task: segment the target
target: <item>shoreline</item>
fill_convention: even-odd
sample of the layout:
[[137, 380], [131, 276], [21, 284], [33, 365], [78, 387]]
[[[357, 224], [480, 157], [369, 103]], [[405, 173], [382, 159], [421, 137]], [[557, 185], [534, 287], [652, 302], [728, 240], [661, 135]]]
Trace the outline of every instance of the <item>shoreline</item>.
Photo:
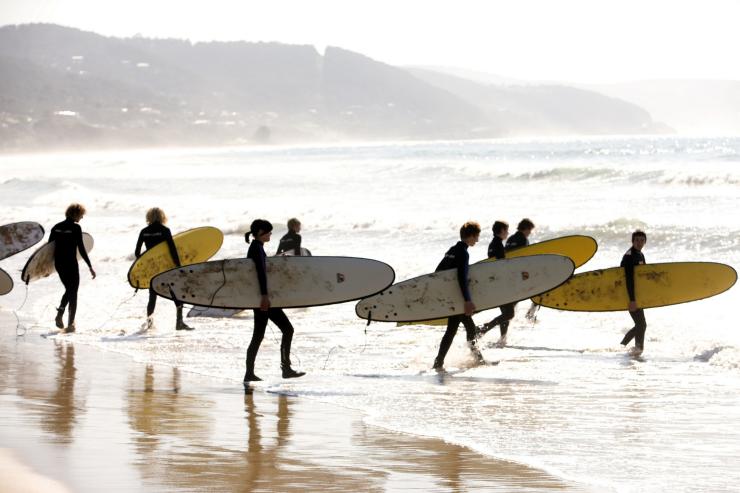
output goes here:
[[[258, 388], [247, 394], [239, 386], [167, 366], [135, 362], [125, 355], [99, 351], [90, 346], [74, 343], [74, 336], [44, 339], [33, 332], [18, 338], [6, 329], [0, 341], [0, 394], [7, 416], [0, 426], [0, 450], [6, 449], [0, 468], [18, 475], [27, 473], [59, 485], [59, 491], [96, 491], [104, 480], [108, 491], [189, 491], [205, 489], [251, 491], [311, 491], [319, 488], [340, 491], [399, 491], [422, 488], [426, 491], [461, 491], [482, 489], [488, 491], [584, 491], [581, 487], [534, 468], [485, 456], [469, 449], [439, 440], [394, 432], [364, 423], [361, 412]], [[0, 327], [12, 328], [12, 314], [0, 312]]]

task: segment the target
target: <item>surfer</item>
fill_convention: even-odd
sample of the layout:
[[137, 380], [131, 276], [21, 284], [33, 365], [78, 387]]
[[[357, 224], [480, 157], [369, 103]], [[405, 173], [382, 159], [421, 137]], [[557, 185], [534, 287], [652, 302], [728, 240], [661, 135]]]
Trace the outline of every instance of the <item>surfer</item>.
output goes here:
[[[82, 231], [78, 223], [84, 217], [86, 210], [84, 206], [75, 202], [67, 207], [65, 214], [66, 219], [52, 227], [49, 242], [55, 242], [54, 253], [54, 264], [65, 290], [58, 308], [54, 324], [65, 333], [71, 333], [76, 331], [75, 319], [77, 304], [77, 295], [80, 281], [77, 257], [77, 250], [88, 266], [91, 276], [95, 280], [96, 274], [92, 266], [83, 242]], [[67, 305], [69, 305], [68, 322], [66, 329], [64, 328], [63, 317]]]
[[[166, 227], [167, 219], [166, 215], [162, 209], [155, 207], [149, 209], [146, 214], [146, 221], [148, 226], [141, 230], [135, 248], [135, 257], [140, 258], [142, 244], [144, 244], [148, 250], [163, 242], [167, 242], [168, 248], [174, 262], [177, 267], [181, 266], [179, 256], [169, 228]], [[157, 298], [156, 292], [150, 286], [149, 293], [149, 300], [147, 306], [147, 312], [146, 331], [154, 327], [153, 314], [155, 310]], [[183, 322], [183, 303], [175, 298], [176, 312], [176, 330], [192, 330], [194, 329]]]
[[[497, 325], [500, 327], [500, 337], [496, 344], [497, 347], [505, 347], [508, 329], [510, 321], [514, 316], [516, 303], [510, 303], [500, 306], [501, 314], [479, 328], [477, 336], [479, 338]], [[509, 226], [507, 222], [498, 220], [494, 222], [492, 229], [494, 236], [488, 248], [488, 257], [500, 260], [506, 257], [505, 251], [506, 251], [503, 241], [507, 239]], [[517, 237], [513, 243], [519, 246], [526, 246], [528, 243], [528, 237], [534, 225], [528, 219], [526, 224], [524, 219], [520, 224], [526, 226], [532, 224], [532, 228], [525, 228], [526, 234], [520, 229], [513, 237]], [[525, 245], [520, 245], [521, 241], [522, 237]]]
[[443, 370], [445, 357], [451, 346], [461, 321], [466, 329], [466, 335], [469, 348], [478, 362], [483, 362], [483, 357], [475, 345], [476, 329], [472, 316], [476, 308], [469, 291], [468, 282], [468, 273], [469, 257], [468, 248], [475, 245], [479, 241], [480, 229], [479, 223], [473, 222], [467, 222], [460, 228], [460, 241], [449, 249], [434, 272], [451, 269], [457, 269], [458, 283], [464, 299], [464, 314], [449, 316], [446, 330], [440, 344], [438, 354], [434, 361], [433, 370]]
[[280, 239], [276, 255], [279, 255], [287, 253], [297, 256], [301, 256], [301, 238], [300, 234], [301, 228], [301, 222], [296, 218], [292, 218], [287, 221], [288, 232]]
[[529, 246], [529, 241], [528, 239], [535, 227], [534, 223], [528, 218], [524, 218], [517, 224], [517, 232], [510, 236], [507, 240], [505, 246], [505, 250], [508, 251], [518, 248]]
[[642, 252], [647, 240], [646, 233], [640, 230], [635, 230], [632, 235], [632, 246], [624, 255], [620, 264], [625, 270], [626, 287], [629, 298], [628, 309], [631, 317], [635, 323], [634, 327], [627, 332], [621, 342], [623, 346], [629, 344], [634, 337], [635, 345], [632, 351], [632, 355], [639, 356], [644, 348], [644, 338], [647, 326], [644, 314], [644, 310], [639, 308], [635, 299], [634, 270], [635, 266], [645, 264], [645, 258]]
[[294, 371], [291, 367], [290, 350], [294, 329], [288, 318], [282, 309], [270, 307], [267, 279], [266, 256], [264, 249], [264, 243], [270, 241], [273, 227], [269, 220], [257, 219], [252, 222], [249, 232], [245, 236], [245, 240], [250, 243], [250, 234], [254, 238], [249, 247], [247, 258], [254, 260], [261, 296], [261, 301], [259, 309], [253, 309], [254, 315], [254, 332], [246, 354], [246, 372], [244, 378], [245, 385], [250, 381], [262, 381], [254, 372], [255, 360], [261, 343], [264, 337], [268, 319], [277, 325], [282, 333], [282, 337], [280, 349], [282, 378], [294, 378], [304, 376], [305, 372]]

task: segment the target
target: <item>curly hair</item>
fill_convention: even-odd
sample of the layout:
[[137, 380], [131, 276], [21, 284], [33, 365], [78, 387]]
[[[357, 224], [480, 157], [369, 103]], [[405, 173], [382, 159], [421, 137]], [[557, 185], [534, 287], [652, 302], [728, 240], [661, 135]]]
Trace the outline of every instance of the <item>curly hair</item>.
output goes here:
[[76, 203], [71, 203], [67, 208], [65, 212], [65, 216], [67, 219], [71, 219], [75, 221], [79, 221], [86, 213], [86, 208], [82, 204]]
[[167, 217], [164, 211], [157, 207], [153, 207], [148, 210], [146, 214], [146, 223], [151, 224], [158, 222], [164, 225], [167, 221]]

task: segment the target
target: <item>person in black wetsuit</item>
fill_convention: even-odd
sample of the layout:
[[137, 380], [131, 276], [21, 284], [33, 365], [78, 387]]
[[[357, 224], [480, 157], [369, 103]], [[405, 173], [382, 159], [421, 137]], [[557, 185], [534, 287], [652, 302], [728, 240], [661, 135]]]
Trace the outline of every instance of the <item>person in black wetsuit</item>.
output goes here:
[[[178, 253], [169, 228], [166, 227], [167, 217], [162, 209], [156, 207], [148, 210], [146, 214], [146, 221], [148, 226], [141, 230], [135, 248], [135, 257], [138, 258], [142, 255], [141, 249], [144, 244], [148, 250], [163, 242], [167, 242], [169, 251], [176, 266], [181, 265]], [[147, 315], [146, 330], [153, 328], [153, 314], [155, 310], [157, 298], [156, 292], [150, 286], [149, 293], [149, 299], [147, 307]], [[183, 305], [181, 301], [175, 299], [176, 311], [176, 330], [192, 330], [194, 329], [183, 322]]]
[[[83, 242], [81, 228], [78, 223], [84, 217], [86, 210], [81, 204], [73, 203], [67, 209], [65, 213], [66, 219], [52, 227], [49, 242], [55, 242], [54, 259], [55, 268], [65, 288], [55, 320], [56, 326], [65, 332], [71, 333], [76, 331], [75, 319], [77, 304], [77, 295], [80, 281], [77, 255], [78, 251], [88, 266], [93, 280], [96, 274], [92, 266]], [[64, 329], [63, 316], [67, 305], [69, 305], [68, 324]]]
[[246, 354], [246, 372], [243, 381], [245, 385], [249, 382], [262, 380], [254, 372], [256, 356], [264, 336], [268, 320], [276, 324], [282, 333], [282, 337], [280, 350], [282, 375], [283, 378], [295, 378], [305, 375], [305, 372], [299, 372], [291, 369], [290, 351], [294, 328], [281, 308], [271, 308], [268, 288], [266, 264], [266, 255], [264, 249], [264, 244], [270, 241], [273, 227], [269, 220], [257, 219], [252, 222], [249, 232], [244, 236], [248, 244], [252, 235], [254, 239], [249, 246], [247, 257], [254, 261], [261, 295], [261, 301], [259, 309], [253, 309], [254, 315], [254, 332]]
[[288, 232], [280, 239], [276, 255], [280, 255], [287, 252], [296, 256], [301, 256], [301, 235], [299, 234], [301, 230], [301, 224], [299, 220], [295, 218], [292, 218], [287, 222]]
[[[477, 339], [481, 337], [495, 326], [499, 324], [501, 336], [497, 344], [498, 347], [503, 347], [506, 342], [506, 337], [510, 320], [514, 317], [514, 310], [515, 304], [505, 304], [500, 307], [501, 314], [478, 329]], [[494, 236], [488, 248], [488, 258], [503, 259], [506, 257], [504, 244], [503, 241], [507, 239], [509, 226], [508, 222], [496, 220], [492, 228]]]
[[634, 268], [638, 265], [642, 265], [646, 263], [642, 250], [645, 245], [647, 240], [646, 233], [640, 230], [636, 230], [632, 235], [632, 246], [623, 256], [620, 266], [625, 269], [626, 287], [629, 298], [628, 309], [631, 317], [635, 323], [634, 327], [627, 332], [621, 342], [625, 347], [634, 337], [635, 341], [635, 345], [632, 352], [635, 356], [641, 354], [644, 348], [644, 339], [647, 325], [644, 314], [644, 310], [639, 308], [636, 301], [634, 279]]
[[478, 362], [483, 362], [482, 355], [475, 345], [476, 328], [472, 315], [476, 309], [469, 291], [468, 282], [469, 252], [468, 248], [475, 245], [479, 240], [480, 230], [479, 224], [475, 222], [467, 222], [460, 228], [460, 241], [449, 249], [435, 270], [435, 272], [452, 269], [457, 269], [458, 283], [464, 299], [464, 314], [449, 316], [446, 330], [440, 344], [438, 354], [434, 361], [433, 369], [440, 371], [444, 369], [444, 359], [451, 346], [461, 321], [465, 328], [469, 348]]
[[528, 239], [535, 227], [534, 223], [529, 218], [524, 218], [519, 223], [517, 227], [517, 232], [509, 237], [508, 238], [505, 245], [505, 250], [508, 251], [518, 248], [529, 246], [529, 241]]

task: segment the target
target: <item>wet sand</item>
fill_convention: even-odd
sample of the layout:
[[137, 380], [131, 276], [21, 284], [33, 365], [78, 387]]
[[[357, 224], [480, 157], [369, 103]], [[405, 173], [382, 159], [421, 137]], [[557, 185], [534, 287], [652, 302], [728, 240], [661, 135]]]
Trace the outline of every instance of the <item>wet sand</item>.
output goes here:
[[259, 388], [247, 394], [234, 381], [220, 381], [182, 372], [175, 368], [137, 363], [127, 357], [74, 343], [74, 335], [45, 340], [33, 332], [18, 338], [14, 334], [15, 321], [9, 312], [0, 312], [0, 402], [4, 415], [0, 423], [0, 480], [3, 485], [28, 486], [24, 491], [241, 491], [245, 492], [330, 491], [583, 491], [578, 485], [567, 483], [536, 469], [493, 459], [442, 441], [398, 434], [364, 424], [360, 413], [307, 399], [272, 393]]

